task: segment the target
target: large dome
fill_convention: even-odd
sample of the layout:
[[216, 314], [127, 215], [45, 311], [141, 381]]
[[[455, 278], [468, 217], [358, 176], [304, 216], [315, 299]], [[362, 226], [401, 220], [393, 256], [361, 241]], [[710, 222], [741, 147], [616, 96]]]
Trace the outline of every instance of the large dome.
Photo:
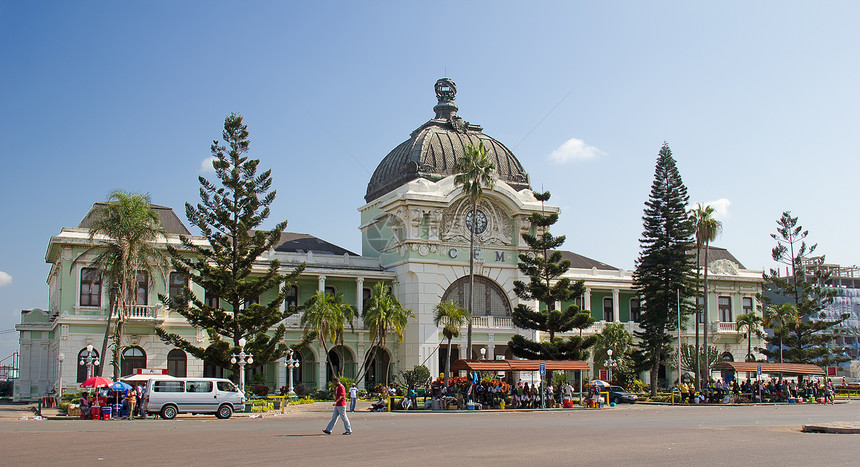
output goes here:
[[480, 126], [466, 122], [456, 114], [458, 107], [453, 103], [456, 92], [455, 84], [450, 79], [444, 78], [437, 81], [435, 87], [438, 103], [434, 108], [436, 116], [411, 133], [410, 138], [393, 149], [380, 163], [374, 172], [368, 184], [365, 200], [369, 202], [412, 180], [423, 178], [435, 181], [455, 174], [454, 168], [468, 145], [476, 146], [483, 142], [491, 161], [495, 164], [497, 177], [517, 190], [529, 188], [529, 177], [521, 164], [509, 149], [497, 140], [483, 133]]

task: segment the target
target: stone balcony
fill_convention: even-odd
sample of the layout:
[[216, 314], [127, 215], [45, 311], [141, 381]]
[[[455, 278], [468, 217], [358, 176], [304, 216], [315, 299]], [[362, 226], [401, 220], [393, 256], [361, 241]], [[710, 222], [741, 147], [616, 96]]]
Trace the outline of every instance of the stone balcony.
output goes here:
[[481, 316], [472, 317], [472, 324], [473, 328], [488, 329], [514, 329], [511, 317]]

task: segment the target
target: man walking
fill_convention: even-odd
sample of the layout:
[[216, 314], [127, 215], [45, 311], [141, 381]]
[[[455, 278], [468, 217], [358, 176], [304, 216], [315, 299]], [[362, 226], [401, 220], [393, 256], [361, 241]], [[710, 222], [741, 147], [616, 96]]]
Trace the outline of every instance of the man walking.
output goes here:
[[350, 422], [346, 414], [346, 391], [344, 387], [340, 382], [339, 378], [335, 377], [333, 380], [335, 387], [335, 399], [333, 415], [329, 424], [323, 432], [329, 436], [339, 416], [343, 422], [345, 429], [344, 435], [350, 435], [352, 432]]
[[357, 388], [355, 383], [353, 383], [349, 391], [350, 403], [350, 407], [349, 412], [354, 412], [357, 401]]

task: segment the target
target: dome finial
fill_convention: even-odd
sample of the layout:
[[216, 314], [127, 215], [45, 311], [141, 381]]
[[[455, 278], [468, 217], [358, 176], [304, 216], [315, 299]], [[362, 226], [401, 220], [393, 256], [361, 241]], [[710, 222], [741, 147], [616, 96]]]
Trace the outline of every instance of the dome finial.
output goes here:
[[456, 92], [456, 84], [449, 78], [442, 78], [437, 80], [435, 87], [435, 92], [439, 103], [434, 108], [437, 119], [444, 119], [451, 120], [456, 114], [458, 107], [452, 102], [455, 100]]

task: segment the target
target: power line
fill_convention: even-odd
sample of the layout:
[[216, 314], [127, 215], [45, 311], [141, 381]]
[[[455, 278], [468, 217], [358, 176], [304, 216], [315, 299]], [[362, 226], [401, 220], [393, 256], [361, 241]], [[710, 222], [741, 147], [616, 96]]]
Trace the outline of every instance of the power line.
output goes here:
[[545, 116], [511, 149], [516, 150], [518, 146], [536, 130], [549, 116], [551, 114], [561, 105], [574, 90], [576, 88], [572, 88], [553, 108], [549, 110]]

